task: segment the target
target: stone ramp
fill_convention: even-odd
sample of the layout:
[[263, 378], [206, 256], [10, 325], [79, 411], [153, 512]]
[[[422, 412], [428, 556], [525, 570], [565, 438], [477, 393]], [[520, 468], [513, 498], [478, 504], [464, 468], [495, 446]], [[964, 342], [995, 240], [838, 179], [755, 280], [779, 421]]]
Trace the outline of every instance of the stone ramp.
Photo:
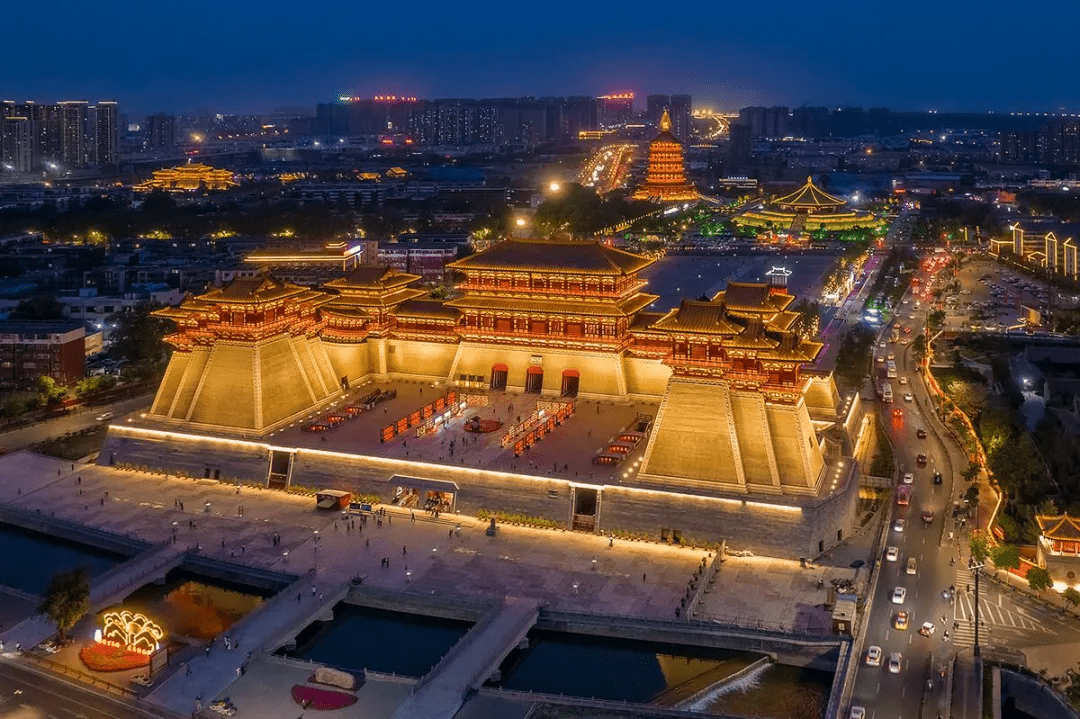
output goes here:
[[250, 656], [259, 654], [290, 632], [294, 633], [314, 620], [327, 615], [335, 604], [346, 596], [350, 584], [330, 575], [315, 577], [310, 573], [301, 577], [224, 633], [233, 641], [233, 649], [226, 650], [222, 638], [214, 641], [209, 652], [200, 655], [191, 660], [186, 668], [175, 672], [146, 697], [147, 701], [161, 708], [189, 715], [195, 708], [197, 699], [204, 708], [227, 689], [240, 675]]
[[509, 652], [518, 646], [539, 618], [539, 608], [535, 600], [520, 598], [509, 598], [473, 627], [459, 642], [419, 683], [413, 693], [394, 715], [396, 719], [452, 719], [461, 707], [468, 694], [478, 689], [495, 671]]
[[[90, 614], [97, 613], [118, 602], [140, 587], [165, 575], [184, 561], [185, 553], [169, 543], [156, 546], [117, 566], [92, 581], [90, 595]], [[35, 615], [14, 626], [0, 636], [6, 650], [13, 649], [18, 643], [24, 651], [32, 648], [50, 638], [56, 631], [55, 626], [41, 615]]]

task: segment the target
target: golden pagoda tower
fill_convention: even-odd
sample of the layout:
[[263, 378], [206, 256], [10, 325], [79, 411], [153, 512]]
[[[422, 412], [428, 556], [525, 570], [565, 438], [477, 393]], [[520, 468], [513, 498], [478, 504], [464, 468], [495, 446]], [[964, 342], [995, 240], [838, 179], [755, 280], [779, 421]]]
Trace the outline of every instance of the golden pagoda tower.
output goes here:
[[684, 168], [682, 143], [671, 132], [672, 123], [666, 108], [659, 123], [660, 133], [650, 143], [646, 182], [636, 190], [632, 198], [640, 200], [654, 200], [662, 202], [680, 202], [697, 200], [699, 196], [693, 185], [687, 181]]

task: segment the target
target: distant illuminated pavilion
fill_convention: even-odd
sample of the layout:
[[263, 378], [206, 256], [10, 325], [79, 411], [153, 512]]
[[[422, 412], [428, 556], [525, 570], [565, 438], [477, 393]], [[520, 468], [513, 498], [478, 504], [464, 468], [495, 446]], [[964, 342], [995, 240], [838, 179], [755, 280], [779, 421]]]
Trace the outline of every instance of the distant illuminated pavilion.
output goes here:
[[752, 209], [735, 216], [733, 220], [736, 225], [764, 229], [801, 231], [826, 230], [842, 230], [858, 228], [871, 228], [880, 226], [881, 220], [865, 211], [848, 208], [846, 201], [826, 193], [814, 184], [812, 177], [808, 177], [806, 183], [795, 192], [773, 199], [761, 209]]
[[160, 189], [174, 191], [221, 190], [238, 185], [232, 172], [224, 169], [215, 168], [201, 163], [191, 163], [171, 168], [153, 171], [153, 177], [135, 186], [134, 190], [145, 192]]

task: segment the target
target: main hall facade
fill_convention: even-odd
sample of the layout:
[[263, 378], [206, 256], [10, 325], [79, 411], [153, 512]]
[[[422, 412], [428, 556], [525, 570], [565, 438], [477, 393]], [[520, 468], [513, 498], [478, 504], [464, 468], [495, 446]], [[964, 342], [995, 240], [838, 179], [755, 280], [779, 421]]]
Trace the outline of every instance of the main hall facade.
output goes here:
[[[251, 464], [246, 480], [274, 473], [270, 436], [332, 404], [351, 388], [367, 383], [420, 381], [458, 392], [510, 394], [563, 403], [578, 399], [652, 403], [636, 475], [618, 488], [589, 484], [600, 507], [594, 530], [655, 532], [644, 506], [685, 515], [685, 519], [652, 521], [686, 528], [685, 535], [784, 555], [807, 556], [835, 545], [851, 527], [857, 488], [855, 462], [841, 458], [847, 447], [840, 400], [831, 377], [806, 371], [823, 346], [814, 338], [801, 335], [793, 297], [781, 286], [733, 282], [709, 300], [685, 301], [665, 314], [647, 310], [656, 299], [640, 275], [652, 260], [593, 242], [508, 240], [450, 265], [464, 277], [456, 298], [437, 302], [415, 287], [418, 277], [390, 269], [362, 267], [316, 291], [269, 278], [237, 281], [156, 313], [177, 323], [177, 330], [166, 338], [175, 351], [139, 435], [137, 427], [112, 431], [101, 461], [139, 464], [155, 446], [184, 437], [211, 452], [231, 452], [248, 441], [252, 458], [265, 449], [264, 465]], [[474, 472], [454, 487], [459, 512], [483, 508], [573, 520], [587, 483], [527, 476], [527, 471]], [[376, 494], [388, 493], [391, 475], [418, 473], [415, 463], [384, 460], [386, 480], [371, 476], [370, 461], [351, 484], [345, 476], [337, 483]], [[747, 525], [748, 516], [769, 516], [770, 510], [788, 531], [768, 533]], [[318, 464], [317, 452], [296, 448], [287, 473]], [[529, 498], [554, 497], [565, 484], [570, 510]], [[177, 460], [158, 460], [165, 467], [184, 472]], [[231, 437], [234, 445], [214, 444], [214, 438]]]

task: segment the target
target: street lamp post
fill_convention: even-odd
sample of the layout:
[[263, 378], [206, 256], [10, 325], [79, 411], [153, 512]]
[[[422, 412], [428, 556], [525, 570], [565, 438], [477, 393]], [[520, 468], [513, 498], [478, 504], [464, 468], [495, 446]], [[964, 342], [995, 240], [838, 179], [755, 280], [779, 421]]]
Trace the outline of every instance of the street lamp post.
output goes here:
[[979, 626], [980, 622], [979, 601], [979, 584], [980, 570], [986, 565], [973, 563], [970, 568], [974, 576], [975, 597], [974, 606], [974, 619], [975, 623], [973, 656], [977, 658], [981, 656], [979, 641]]

